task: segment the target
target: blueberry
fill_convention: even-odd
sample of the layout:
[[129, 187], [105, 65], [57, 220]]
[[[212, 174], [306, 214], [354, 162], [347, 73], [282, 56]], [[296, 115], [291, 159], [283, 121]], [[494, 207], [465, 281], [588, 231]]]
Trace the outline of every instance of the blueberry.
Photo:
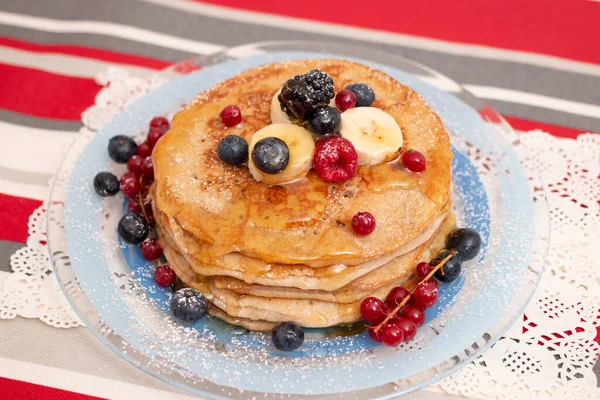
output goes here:
[[[435, 272], [434, 277], [438, 280], [442, 282], [448, 283], [453, 281], [460, 275], [462, 266], [457, 254], [446, 261], [443, 267]], [[431, 260], [430, 265], [433, 267], [437, 266], [441, 261], [452, 253], [448, 250], [444, 249], [439, 252], [433, 260]]]
[[108, 151], [110, 158], [116, 162], [122, 164], [127, 162], [129, 158], [135, 154], [137, 149], [137, 145], [133, 139], [127, 136], [123, 135], [119, 135], [113, 137], [109, 140]]
[[228, 135], [223, 137], [219, 143], [217, 148], [217, 152], [220, 159], [227, 164], [237, 166], [247, 161], [248, 157], [248, 144], [245, 139], [237, 135]]
[[143, 242], [148, 236], [149, 232], [149, 228], [143, 217], [137, 214], [125, 214], [120, 220], [118, 224], [118, 233], [125, 242], [132, 244], [138, 244]]
[[255, 165], [260, 171], [271, 174], [277, 174], [282, 172], [287, 166], [289, 162], [289, 149], [285, 142], [278, 138], [272, 137], [267, 137], [258, 141], [255, 145], [252, 152], [252, 160]]
[[375, 99], [375, 93], [371, 87], [363, 83], [353, 83], [345, 87], [345, 89], [349, 90], [355, 94], [356, 98], [356, 107], [367, 107], [371, 106]]
[[175, 318], [182, 321], [190, 323], [202, 318], [208, 313], [208, 303], [206, 298], [200, 292], [195, 289], [189, 288], [184, 288], [175, 292], [172, 296], [170, 302], [170, 309]]
[[479, 253], [481, 246], [481, 238], [477, 231], [469, 228], [460, 228], [452, 231], [448, 236], [446, 242], [446, 247], [455, 250], [458, 254], [458, 258], [462, 261], [467, 261], [472, 259]]
[[316, 108], [309, 116], [307, 123], [307, 129], [312, 133], [321, 136], [336, 134], [340, 133], [341, 119], [341, 114], [336, 108], [328, 106]]
[[272, 339], [273, 343], [278, 350], [285, 351], [291, 351], [300, 347], [304, 340], [304, 333], [301, 327], [294, 322], [284, 322], [275, 326], [272, 331]]
[[116, 195], [119, 191], [120, 185], [119, 181], [117, 177], [111, 173], [107, 172], [99, 172], [95, 177], [93, 183], [95, 191], [99, 196], [103, 197], [107, 197]]

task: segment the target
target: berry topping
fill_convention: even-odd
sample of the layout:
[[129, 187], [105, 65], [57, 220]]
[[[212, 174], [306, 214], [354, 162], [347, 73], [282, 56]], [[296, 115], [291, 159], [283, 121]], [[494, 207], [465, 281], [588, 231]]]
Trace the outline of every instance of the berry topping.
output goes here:
[[304, 340], [304, 332], [300, 326], [294, 322], [282, 322], [275, 326], [272, 331], [272, 342], [277, 349], [281, 351], [291, 351], [300, 347]]
[[169, 128], [169, 122], [167, 118], [163, 117], [154, 117], [150, 122], [149, 126], [151, 129], [154, 128], [158, 128], [164, 132], [166, 132]]
[[337, 93], [335, 97], [335, 103], [337, 108], [342, 112], [348, 109], [355, 107], [357, 100], [356, 96], [351, 90], [345, 89]]
[[170, 302], [170, 308], [175, 318], [185, 322], [193, 322], [202, 318], [208, 313], [208, 303], [205, 297], [197, 290], [190, 288], [183, 288], [174, 293]]
[[438, 298], [438, 287], [427, 282], [425, 282], [418, 285], [413, 293], [411, 298], [414, 302], [414, 304], [424, 308], [429, 308], [433, 306], [436, 302]]
[[143, 217], [137, 214], [125, 214], [120, 220], [118, 224], [118, 233], [125, 242], [132, 244], [138, 244], [143, 242], [147, 237], [149, 233], [149, 228]]
[[154, 178], [154, 168], [153, 161], [151, 157], [146, 157], [143, 161], [141, 166], [141, 170], [142, 174], [145, 178], [152, 179]]
[[461, 261], [467, 261], [472, 259], [479, 253], [481, 245], [481, 238], [477, 231], [469, 228], [460, 228], [452, 231], [448, 236], [446, 243], [447, 247], [456, 251], [458, 259]]
[[425, 317], [426, 317], [424, 309], [420, 307], [413, 304], [407, 304], [403, 309], [400, 315], [401, 318], [405, 318], [411, 321], [418, 327], [422, 325], [425, 321]]
[[153, 148], [161, 137], [166, 133], [166, 131], [162, 131], [161, 128], [153, 128], [152, 130], [151, 128], [147, 136], [146, 140], [150, 146], [151, 147]]
[[177, 277], [175, 273], [172, 268], [168, 265], [161, 265], [155, 269], [154, 273], [154, 277], [155, 281], [158, 285], [162, 287], [166, 287], [170, 286], [176, 282]]
[[227, 135], [220, 140], [217, 149], [217, 153], [219, 157], [224, 163], [235, 166], [240, 165], [248, 160], [248, 144], [246, 140], [240, 136], [236, 135]]
[[423, 172], [426, 168], [426, 162], [425, 158], [422, 153], [414, 150], [408, 150], [407, 152], [403, 153], [402, 158], [402, 163], [406, 169], [412, 172]]
[[107, 172], [99, 172], [95, 177], [93, 183], [94, 189], [97, 194], [102, 197], [108, 197], [116, 195], [119, 192], [120, 186], [119, 180], [117, 178], [114, 174]]
[[142, 207], [141, 207], [137, 196], [133, 198], [129, 198], [127, 201], [126, 206], [129, 211], [133, 213], [138, 214], [142, 212]]
[[289, 117], [294, 122], [304, 122], [312, 111], [319, 107], [328, 105], [330, 101], [335, 95], [332, 78], [322, 71], [314, 69], [305, 74], [299, 75], [285, 82], [278, 97], [282, 109]]
[[226, 127], [232, 127], [238, 125], [242, 120], [242, 116], [241, 111], [239, 107], [235, 105], [228, 105], [221, 111], [220, 116], [222, 120]]
[[355, 94], [356, 100], [356, 107], [369, 107], [374, 102], [375, 98], [375, 93], [371, 87], [363, 83], [354, 83], [349, 85], [344, 88], [350, 91]]
[[130, 172], [122, 176], [120, 180], [120, 189], [123, 194], [128, 197], [132, 198], [140, 191], [141, 187], [140, 182], [138, 178], [135, 174]]
[[146, 177], [145, 176], [142, 182], [141, 192], [143, 197], [145, 197], [148, 193], [151, 186], [153, 182], [153, 179], [150, 179]]
[[386, 303], [394, 307], [399, 304], [409, 295], [409, 291], [406, 289], [402, 287], [394, 287], [389, 293], [386, 299]]
[[340, 134], [341, 118], [340, 112], [336, 108], [327, 106], [317, 108], [309, 114], [306, 126], [309, 131], [315, 135], [323, 136], [327, 135]]
[[328, 182], [342, 182], [352, 178], [356, 175], [358, 167], [358, 156], [351, 142], [343, 138], [342, 137], [328, 137], [317, 142], [313, 155], [313, 164], [315, 171], [320, 178]]
[[383, 302], [379, 299], [374, 297], [366, 297], [361, 303], [360, 308], [360, 312], [361, 316], [364, 320], [373, 324], [378, 324], [386, 318], [385, 306]]
[[288, 165], [290, 156], [288, 147], [284, 141], [278, 138], [272, 137], [267, 137], [260, 140], [254, 145], [252, 152], [252, 160], [255, 166], [261, 171], [265, 173], [274, 174], [281, 173]]
[[424, 278], [431, 272], [432, 268], [430, 264], [425, 262], [419, 262], [416, 267], [416, 272], [418, 277], [422, 279], [423, 278]]
[[143, 256], [146, 260], [151, 261], [159, 258], [163, 254], [163, 250], [159, 243], [157, 239], [147, 239], [141, 243], [139, 247], [141, 252]]
[[381, 343], [381, 338], [380, 336], [381, 330], [375, 331], [373, 328], [369, 327], [368, 328], [368, 333], [371, 339], [376, 342], [379, 343]]
[[126, 163], [131, 156], [135, 154], [137, 149], [137, 145], [133, 139], [127, 136], [122, 135], [118, 135], [113, 137], [109, 140], [108, 151], [110, 158], [114, 161], [122, 164]]
[[355, 214], [352, 219], [352, 228], [354, 232], [362, 236], [370, 235], [374, 230], [376, 226], [376, 222], [374, 217], [371, 213], [362, 211]]
[[399, 345], [404, 340], [404, 336], [403, 332], [399, 327], [394, 324], [386, 324], [381, 327], [380, 334], [381, 339], [384, 344], [391, 347], [395, 347]]
[[[435, 278], [442, 282], [447, 283], [454, 281], [460, 274], [462, 269], [461, 262], [458, 255], [454, 255], [449, 259], [446, 262], [443, 267], [434, 274]], [[431, 266], [437, 266], [441, 261], [453, 253], [447, 250], [441, 250], [431, 262]]]
[[394, 323], [403, 333], [403, 342], [407, 342], [413, 339], [416, 334], [417, 330], [417, 326], [411, 321], [405, 318], [398, 318]]
[[138, 155], [132, 155], [127, 162], [127, 167], [128, 171], [137, 175], [141, 175], [141, 170], [143, 159], [145, 158]]
[[137, 155], [143, 158], [150, 156], [152, 152], [153, 147], [146, 141], [145, 141], [137, 147], [136, 155]]

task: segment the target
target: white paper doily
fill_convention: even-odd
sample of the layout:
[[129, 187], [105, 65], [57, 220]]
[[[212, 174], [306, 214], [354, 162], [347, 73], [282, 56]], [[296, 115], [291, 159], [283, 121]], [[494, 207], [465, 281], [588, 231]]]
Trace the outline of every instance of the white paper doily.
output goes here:
[[[546, 270], [541, 283], [525, 313], [501, 340], [477, 360], [436, 385], [437, 389], [453, 394], [494, 399], [587, 399], [600, 398], [596, 377], [592, 370], [600, 352], [600, 346], [595, 339], [600, 336], [600, 270], [595, 263], [600, 257], [600, 134], [581, 134], [577, 140], [557, 138], [540, 131], [531, 131], [511, 138], [527, 172], [532, 176], [540, 175], [544, 183], [550, 207], [552, 232]], [[41, 206], [30, 216], [27, 246], [17, 251], [11, 258], [12, 274], [8, 277], [0, 294], [0, 318], [13, 318], [18, 315], [29, 318], [38, 318], [54, 327], [82, 326], [68, 305], [53, 276], [45, 244], [45, 207]], [[124, 107], [163, 82], [157, 75], [143, 81], [117, 68], [111, 68], [96, 79], [104, 87], [98, 94], [94, 105], [82, 114], [83, 126], [79, 140], [87, 140]]]

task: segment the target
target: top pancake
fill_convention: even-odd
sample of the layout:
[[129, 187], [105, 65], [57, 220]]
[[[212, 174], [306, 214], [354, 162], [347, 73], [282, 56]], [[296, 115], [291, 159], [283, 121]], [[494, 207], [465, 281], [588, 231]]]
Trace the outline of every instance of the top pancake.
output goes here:
[[[154, 198], [157, 207], [200, 240], [208, 243], [204, 256], [208, 260], [232, 252], [238, 252], [270, 262], [292, 264], [317, 262], [322, 264], [353, 263], [371, 259], [391, 252], [413, 239], [438, 215], [448, 199], [451, 179], [451, 154], [448, 136], [440, 119], [417, 93], [380, 71], [347, 60], [298, 60], [265, 65], [248, 70], [205, 91], [174, 117], [171, 128], [153, 150], [156, 190]], [[332, 184], [324, 182], [311, 171], [307, 177], [286, 185], [271, 186], [254, 180], [245, 165], [234, 168], [220, 161], [216, 152], [218, 141], [227, 134], [242, 135], [249, 143], [253, 133], [270, 123], [270, 104], [273, 96], [287, 79], [315, 68], [326, 72], [333, 78], [336, 92], [353, 82], [365, 82], [375, 90], [376, 99], [372, 106], [384, 110], [393, 117], [402, 129], [405, 149], [414, 149], [423, 153], [427, 161], [427, 170], [420, 174], [413, 174], [403, 170], [398, 162], [360, 168], [356, 177], [344, 183]], [[370, 211], [377, 221], [377, 227], [371, 235], [364, 237], [356, 236], [350, 226], [351, 217], [358, 211]], [[220, 111], [229, 104], [237, 104], [242, 111], [243, 121], [238, 127], [226, 128], [219, 117]]]

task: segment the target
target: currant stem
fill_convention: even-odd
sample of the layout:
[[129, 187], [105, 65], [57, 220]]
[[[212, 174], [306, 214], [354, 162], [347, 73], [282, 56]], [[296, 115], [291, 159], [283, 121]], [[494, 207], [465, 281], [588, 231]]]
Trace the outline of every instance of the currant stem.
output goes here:
[[395, 307], [393, 311], [389, 313], [386, 317], [381, 323], [374, 327], [369, 327], [375, 331], [373, 332], [378, 332], [384, 324], [386, 324], [391, 318], [395, 316], [398, 311], [408, 302], [411, 296], [419, 285], [430, 279], [435, 273], [438, 270], [442, 268], [449, 259], [456, 255], [456, 253], [453, 249], [450, 254], [439, 263], [430, 271], [428, 275], [424, 277], [421, 281], [417, 283], [405, 298]]
[[[149, 220], [143, 203], [142, 195], [141, 190], [140, 190], [137, 195], [138, 197], [138, 202], [142, 210], [142, 212], [146, 221], [147, 224], [149, 224]], [[142, 185], [143, 177], [144, 176], [140, 176], [139, 181], [140, 181], [140, 185]]]

